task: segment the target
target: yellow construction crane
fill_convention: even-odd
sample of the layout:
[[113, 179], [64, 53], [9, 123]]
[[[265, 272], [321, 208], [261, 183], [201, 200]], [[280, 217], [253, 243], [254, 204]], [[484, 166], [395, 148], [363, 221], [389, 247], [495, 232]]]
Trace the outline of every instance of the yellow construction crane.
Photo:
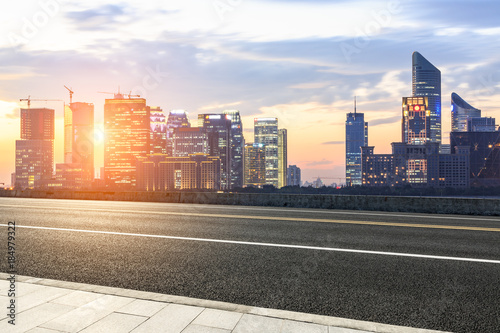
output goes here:
[[21, 103], [23, 101], [27, 101], [28, 109], [30, 109], [31, 101], [61, 101], [63, 100], [55, 99], [31, 99], [31, 98], [29, 95], [28, 98], [24, 99], [20, 99]]
[[70, 99], [70, 105], [72, 102], [72, 98], [74, 91], [73, 91], [65, 85], [63, 86], [69, 91]]

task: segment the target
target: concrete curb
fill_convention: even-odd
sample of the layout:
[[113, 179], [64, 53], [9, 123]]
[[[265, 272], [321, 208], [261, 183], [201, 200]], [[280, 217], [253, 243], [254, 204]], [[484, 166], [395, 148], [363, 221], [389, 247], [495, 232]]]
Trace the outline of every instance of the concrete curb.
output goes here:
[[[194, 306], [207, 308], [262, 316], [330, 326], [383, 333], [437, 333], [442, 331], [429, 330], [364, 321], [288, 311], [248, 306], [223, 302], [149, 292], [87, 284], [25, 276], [16, 275], [16, 282], [28, 283], [33, 284], [67, 289], [98, 293], [139, 299], [169, 303]], [[10, 274], [0, 272], [0, 279], [4, 280], [8, 278]]]

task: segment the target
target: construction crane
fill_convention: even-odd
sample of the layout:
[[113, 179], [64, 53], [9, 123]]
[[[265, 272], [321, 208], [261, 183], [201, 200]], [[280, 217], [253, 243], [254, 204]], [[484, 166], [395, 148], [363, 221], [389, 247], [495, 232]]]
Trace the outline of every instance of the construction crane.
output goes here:
[[30, 109], [31, 101], [61, 101], [63, 100], [55, 99], [31, 99], [31, 98], [29, 95], [28, 98], [24, 99], [20, 99], [21, 103], [23, 101], [27, 101], [28, 109]]
[[132, 92], [131, 92], [128, 94], [123, 94], [119, 92], [118, 93], [106, 92], [99, 92], [97, 93], [108, 94], [112, 94], [116, 97], [114, 98], [121, 96], [128, 96], [129, 99], [131, 99], [131, 97], [140, 97], [140, 95], [132, 95]]
[[73, 91], [65, 85], [63, 86], [69, 91], [70, 99], [70, 105], [72, 102], [72, 98], [74, 91]]

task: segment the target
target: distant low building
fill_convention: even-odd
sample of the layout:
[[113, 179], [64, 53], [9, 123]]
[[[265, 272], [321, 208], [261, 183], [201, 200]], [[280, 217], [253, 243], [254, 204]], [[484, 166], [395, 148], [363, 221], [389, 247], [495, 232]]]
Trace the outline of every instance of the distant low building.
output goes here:
[[373, 154], [373, 147], [362, 147], [362, 167], [363, 185], [370, 186], [397, 186], [410, 185], [414, 187], [442, 187], [465, 188], [469, 187], [470, 180], [469, 147], [457, 147], [452, 154], [439, 154], [439, 143], [429, 143], [422, 145], [413, 145], [402, 143], [392, 143], [392, 154]]
[[288, 167], [287, 174], [287, 185], [290, 186], [300, 186], [302, 185], [301, 178], [301, 169], [295, 165], [291, 165]]
[[137, 159], [137, 189], [141, 191], [159, 191], [182, 190], [220, 190], [220, 173], [221, 167], [219, 158], [205, 154], [193, 154], [181, 157], [169, 157], [163, 154], [157, 154]]

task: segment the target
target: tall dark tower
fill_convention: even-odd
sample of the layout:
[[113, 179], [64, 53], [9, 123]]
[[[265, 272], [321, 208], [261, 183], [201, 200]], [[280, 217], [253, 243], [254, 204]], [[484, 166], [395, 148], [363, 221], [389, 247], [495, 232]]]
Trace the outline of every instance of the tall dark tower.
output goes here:
[[348, 113], [345, 125], [346, 125], [346, 186], [362, 185], [361, 154], [361, 147], [368, 146], [368, 123], [364, 121], [364, 113], [356, 113], [356, 100], [354, 100], [354, 112]]
[[412, 56], [412, 97], [428, 97], [428, 107], [430, 111], [430, 141], [432, 142], [441, 143], [441, 72], [431, 63], [418, 52], [414, 52]]

